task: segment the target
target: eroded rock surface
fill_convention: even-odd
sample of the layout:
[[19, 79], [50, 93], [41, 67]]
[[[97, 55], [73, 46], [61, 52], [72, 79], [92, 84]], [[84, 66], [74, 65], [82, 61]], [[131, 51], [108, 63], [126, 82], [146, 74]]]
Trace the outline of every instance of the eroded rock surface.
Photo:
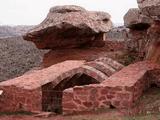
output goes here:
[[160, 0], [137, 0], [139, 7], [143, 14], [148, 16], [153, 19], [154, 22], [153, 23], [149, 29], [148, 28], [147, 35], [147, 41], [146, 45], [147, 43], [146, 55], [146, 59], [150, 60], [157, 63], [160, 63], [160, 52], [159, 54], [160, 48], [160, 31], [159, 33], [160, 29]]
[[83, 8], [76, 6], [70, 5], [72, 6], [59, 6], [51, 8], [48, 14], [46, 19], [40, 24], [26, 34], [24, 37], [25, 40], [33, 41], [39, 49], [45, 49], [66, 48], [73, 48], [89, 46], [103, 46], [104, 44], [104, 37], [103, 33], [107, 32], [112, 26], [112, 23], [110, 19], [110, 15], [108, 13], [102, 12], [98, 12], [88, 11]]
[[129, 63], [132, 63], [132, 61], [137, 61], [144, 60], [146, 56], [146, 51], [148, 46], [147, 45], [148, 41], [147, 36], [147, 31], [149, 27], [150, 27], [153, 22], [153, 20], [147, 16], [143, 14], [142, 13], [138, 8], [133, 8], [129, 10], [124, 17], [124, 22], [125, 26], [129, 28], [130, 29], [127, 36], [126, 37], [126, 49], [128, 53], [128, 58], [129, 58], [131, 62]]
[[159, 13], [160, 9], [160, 0], [137, 0], [139, 8], [140, 8], [143, 14], [148, 16], [156, 20], [160, 20], [160, 11]]
[[129, 10], [124, 17], [124, 25], [129, 28], [132, 29], [140, 30], [147, 29], [149, 26], [150, 28], [150, 25], [152, 22], [151, 18], [148, 17], [142, 14], [141, 11], [137, 8], [133, 8], [129, 9]]

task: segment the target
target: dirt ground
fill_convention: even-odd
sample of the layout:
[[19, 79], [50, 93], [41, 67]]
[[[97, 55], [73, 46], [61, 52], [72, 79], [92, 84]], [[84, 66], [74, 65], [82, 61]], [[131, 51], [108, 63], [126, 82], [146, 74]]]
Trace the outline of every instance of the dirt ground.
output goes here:
[[6, 115], [2, 115], [0, 116], [0, 120], [160, 120], [160, 114], [155, 114], [143, 116], [127, 117], [127, 116], [125, 117], [115, 112], [111, 112], [111, 113], [94, 114], [81, 115], [69, 116], [54, 116], [46, 118], [44, 117], [35, 117], [32, 115], [8, 115], [8, 116]]

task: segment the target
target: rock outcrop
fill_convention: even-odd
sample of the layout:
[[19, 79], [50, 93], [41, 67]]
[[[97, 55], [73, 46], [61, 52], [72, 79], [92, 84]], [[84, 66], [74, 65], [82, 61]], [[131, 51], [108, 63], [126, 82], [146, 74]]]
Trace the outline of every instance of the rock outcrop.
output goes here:
[[43, 22], [27, 33], [24, 37], [25, 40], [33, 41], [39, 49], [47, 49], [68, 48], [76, 48], [88, 46], [103, 46], [104, 44], [104, 38], [105, 38], [103, 33], [107, 32], [112, 27], [112, 23], [110, 19], [110, 15], [108, 13], [102, 12], [98, 12], [88, 11], [81, 7], [70, 5], [72, 6], [59, 6], [51, 8], [47, 17]]
[[129, 10], [124, 17], [124, 25], [129, 28], [132, 29], [141, 30], [146, 29], [151, 26], [150, 25], [152, 22], [152, 20], [148, 17], [142, 14], [140, 10], [137, 8], [133, 8], [129, 9]]
[[160, 1], [158, 0], [137, 0], [138, 4], [140, 9], [143, 14], [148, 16], [148, 17], [152, 18], [154, 22], [153, 23], [149, 29], [148, 28], [147, 35], [147, 44], [146, 55], [146, 59], [159, 63], [160, 63], [160, 52], [159, 54], [160, 48], [160, 38], [159, 40], [160, 36]]
[[126, 38], [126, 48], [129, 57], [135, 61], [143, 60], [144, 59], [146, 55], [147, 39], [147, 31], [148, 29], [151, 25], [153, 21], [152, 20], [152, 19], [142, 14], [140, 10], [137, 8], [133, 8], [129, 10], [124, 17], [124, 22], [125, 26], [129, 28], [130, 29]]
[[139, 8], [140, 8], [143, 14], [148, 16], [154, 19], [155, 20], [160, 20], [160, 11], [159, 13], [160, 9], [160, 0], [137, 0]]

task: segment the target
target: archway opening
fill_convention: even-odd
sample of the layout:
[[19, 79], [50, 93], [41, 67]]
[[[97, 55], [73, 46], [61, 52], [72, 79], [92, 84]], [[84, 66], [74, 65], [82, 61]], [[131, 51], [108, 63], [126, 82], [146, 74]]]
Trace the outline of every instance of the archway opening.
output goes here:
[[93, 78], [85, 74], [75, 74], [74, 76], [66, 78], [60, 82], [60, 83], [55, 86], [51, 83], [49, 83], [45, 85], [42, 86], [42, 110], [45, 111], [50, 112], [54, 112], [58, 114], [61, 114], [62, 112], [62, 99], [63, 91], [66, 89], [71, 88], [75, 86], [80, 86], [92, 84], [96, 84], [100, 83], [100, 82]]

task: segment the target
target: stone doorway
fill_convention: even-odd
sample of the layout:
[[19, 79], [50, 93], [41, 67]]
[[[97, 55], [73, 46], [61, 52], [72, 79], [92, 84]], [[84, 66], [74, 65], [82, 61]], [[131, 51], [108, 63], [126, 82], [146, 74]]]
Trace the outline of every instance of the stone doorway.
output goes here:
[[100, 82], [93, 78], [85, 74], [80, 74], [81, 73], [77, 74], [73, 75], [75, 76], [69, 77], [63, 80], [55, 86], [54, 87], [53, 83], [49, 83], [43, 86], [42, 87], [42, 109], [43, 111], [54, 112], [58, 114], [61, 114], [62, 112], [62, 99], [63, 91], [66, 89], [71, 88], [75, 86], [80, 86], [92, 84], [96, 84], [100, 83]]

